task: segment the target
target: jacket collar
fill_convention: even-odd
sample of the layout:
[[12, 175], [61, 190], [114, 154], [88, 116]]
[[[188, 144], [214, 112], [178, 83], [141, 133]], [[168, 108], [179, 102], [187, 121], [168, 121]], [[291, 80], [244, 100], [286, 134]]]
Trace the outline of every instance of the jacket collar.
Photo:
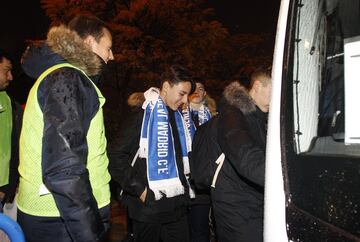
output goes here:
[[87, 47], [77, 33], [71, 30], [63, 25], [51, 28], [48, 33], [46, 43], [51, 49], [53, 51], [58, 54], [71, 64], [79, 68], [85, 72], [89, 76], [95, 76], [100, 74], [101, 68], [101, 61], [99, 57], [91, 51], [91, 49]]
[[246, 115], [251, 113], [256, 112], [257, 109], [255, 104], [253, 100], [249, 95], [247, 89], [239, 83], [237, 82], [232, 82], [224, 89], [224, 93], [223, 94], [226, 101], [231, 105], [238, 109], [244, 114]]
[[90, 77], [98, 76], [101, 74], [102, 64], [102, 59], [92, 52], [90, 48], [87, 47], [77, 33], [62, 25], [61, 26], [53, 27], [49, 30], [46, 41], [35, 43], [24, 53], [22, 67], [25, 73], [29, 76], [35, 79], [48, 68], [54, 65], [67, 62], [81, 69]]

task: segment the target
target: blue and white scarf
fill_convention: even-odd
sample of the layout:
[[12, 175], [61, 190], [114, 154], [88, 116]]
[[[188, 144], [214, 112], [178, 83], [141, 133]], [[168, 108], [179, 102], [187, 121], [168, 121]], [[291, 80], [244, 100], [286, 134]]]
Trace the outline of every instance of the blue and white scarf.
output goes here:
[[[159, 89], [155, 88], [151, 88], [144, 93], [145, 101], [143, 105], [144, 113], [141, 131], [139, 155], [141, 158], [145, 158], [147, 162], [147, 176], [150, 189], [154, 192], [156, 201], [164, 197], [173, 197], [184, 193], [184, 188], [179, 178], [178, 170], [176, 162], [176, 158], [172, 131], [169, 120], [168, 111], [165, 104], [159, 94]], [[175, 115], [175, 120], [177, 127], [181, 146], [185, 177], [188, 176], [190, 172], [188, 154], [191, 150], [191, 138], [185, 123], [180, 112], [176, 110]]]
[[207, 106], [203, 104], [202, 104], [199, 110], [198, 109], [199, 125], [201, 125], [205, 123], [211, 119], [212, 117], [212, 116]]
[[210, 120], [212, 116], [208, 108], [203, 104], [201, 106], [199, 110], [197, 111], [193, 110], [191, 106], [191, 104], [187, 103], [189, 104], [183, 105], [182, 112], [182, 114], [184, 118], [186, 125], [190, 133], [192, 139], [193, 139], [196, 129], [196, 127], [192, 119], [193, 113], [196, 112], [198, 113], [199, 125], [201, 125], [205, 123]]
[[182, 108], [182, 113], [186, 126], [189, 131], [191, 138], [192, 139], [193, 139], [196, 129], [196, 127], [194, 123], [192, 118], [192, 114], [191, 109], [189, 103], [185, 104], [184, 104]]

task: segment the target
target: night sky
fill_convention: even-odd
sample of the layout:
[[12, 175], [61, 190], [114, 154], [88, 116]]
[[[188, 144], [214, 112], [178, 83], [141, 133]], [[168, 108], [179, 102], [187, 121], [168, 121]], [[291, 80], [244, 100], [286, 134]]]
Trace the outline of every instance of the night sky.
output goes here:
[[[25, 47], [24, 41], [27, 39], [44, 39], [49, 25], [49, 21], [44, 12], [41, 8], [39, 0], [26, 0], [24, 1], [16, 0], [2, 2], [0, 20], [2, 25], [1, 30], [0, 47], [14, 53], [17, 60]], [[280, 0], [252, 0], [248, 1], [240, 0], [208, 0], [209, 4], [215, 8], [216, 18], [226, 26], [231, 32], [250, 33], [257, 33], [261, 32], [274, 33], [276, 28], [276, 23]]]
[[[0, 18], [1, 28], [0, 47], [6, 50], [13, 55], [14, 61], [14, 68], [13, 72], [15, 77], [16, 82], [11, 84], [8, 91], [15, 92], [20, 88], [28, 88], [32, 85], [31, 80], [26, 80], [27, 76], [24, 76], [18, 63], [22, 53], [26, 47], [25, 40], [44, 39], [46, 35], [50, 22], [40, 4], [40, 0], [7, 0], [2, 2]], [[280, 0], [252, 0], [248, 1], [240, 0], [208, 0], [209, 6], [215, 8], [216, 19], [223, 23], [225, 27], [229, 29], [231, 33], [275, 33]], [[18, 97], [20, 102], [25, 101], [26, 97]]]
[[27, 89], [28, 91], [34, 82], [22, 72], [19, 62], [21, 55], [26, 47], [25, 40], [44, 39], [49, 25], [49, 21], [45, 14], [45, 12], [41, 9], [39, 0], [27, 0], [23, 1], [19, 0], [8, 0], [2, 1], [1, 6], [0, 22], [1, 24], [0, 47], [6, 50], [13, 58], [13, 72], [14, 79], [6, 90], [14, 99], [20, 103], [25, 103], [27, 96]]
[[276, 29], [276, 26], [280, 4], [280, 0], [211, 0], [207, 1], [215, 8], [216, 15], [219, 21], [223, 23], [231, 32], [244, 33], [275, 33]]
[[5, 0], [7, 1], [2, 1], [1, 12], [0, 16], [1, 30], [0, 47], [7, 50], [14, 55], [16, 59], [18, 59], [26, 46], [25, 45], [24, 41], [28, 39], [44, 39], [49, 25], [49, 21], [45, 14], [45, 12], [41, 9], [39, 0], [27, 0], [23, 1], [17, 0]]

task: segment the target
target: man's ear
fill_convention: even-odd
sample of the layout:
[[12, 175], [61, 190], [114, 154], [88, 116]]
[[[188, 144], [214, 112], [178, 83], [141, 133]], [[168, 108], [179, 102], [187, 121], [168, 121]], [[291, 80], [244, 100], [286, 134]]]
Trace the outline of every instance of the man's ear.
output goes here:
[[92, 35], [88, 35], [84, 40], [84, 43], [90, 47], [91, 49], [95, 41], [95, 39]]
[[261, 85], [262, 85], [260, 81], [259, 80], [255, 80], [253, 84], [253, 87], [252, 87], [256, 93], [257, 91], [258, 93], [260, 86]]
[[169, 82], [168, 81], [164, 81], [162, 87], [163, 90], [167, 92], [169, 90], [170, 86]]

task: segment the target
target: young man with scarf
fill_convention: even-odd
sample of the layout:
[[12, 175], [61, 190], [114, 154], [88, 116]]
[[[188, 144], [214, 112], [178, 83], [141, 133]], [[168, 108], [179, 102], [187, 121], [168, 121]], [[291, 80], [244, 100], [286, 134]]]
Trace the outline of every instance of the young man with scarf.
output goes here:
[[[130, 127], [121, 131], [119, 138], [121, 142], [117, 147], [110, 151], [110, 172], [113, 179], [123, 188], [123, 203], [127, 206], [132, 225], [135, 242], [185, 242], [189, 241], [189, 230], [186, 216], [190, 199], [190, 190], [187, 179], [189, 172], [188, 153], [191, 148], [191, 137], [179, 109], [187, 100], [194, 87], [191, 75], [183, 68], [179, 66], [171, 66], [161, 75], [161, 89], [151, 88], [144, 93], [145, 99], [143, 106], [144, 112], [135, 117]], [[135, 156], [135, 163], [131, 164]]]
[[[190, 241], [195, 242], [210, 242], [210, 225], [209, 216], [211, 203], [210, 202], [210, 196], [208, 191], [202, 191], [194, 188], [196, 186], [191, 186], [194, 190], [196, 195], [194, 199], [191, 199], [191, 203], [190, 210], [188, 215], [188, 219], [190, 232]], [[196, 88], [193, 94], [189, 98], [189, 102], [183, 106], [182, 112], [185, 121], [190, 132], [192, 139], [197, 128], [208, 121], [212, 118], [212, 113], [217, 112], [214, 110], [210, 111], [206, 101], [207, 94], [205, 88], [204, 84], [199, 80], [195, 80]]]

